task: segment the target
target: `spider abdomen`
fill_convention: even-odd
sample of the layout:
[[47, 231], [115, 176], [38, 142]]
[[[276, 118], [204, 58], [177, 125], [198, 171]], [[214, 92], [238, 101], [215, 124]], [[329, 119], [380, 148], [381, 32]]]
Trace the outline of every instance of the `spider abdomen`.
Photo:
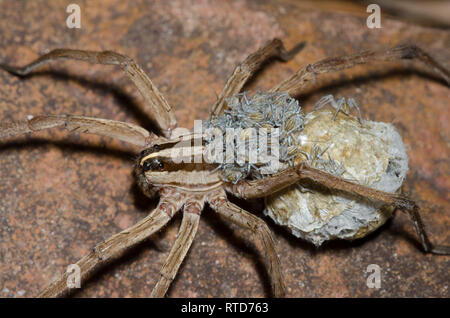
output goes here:
[[[303, 162], [313, 167], [363, 185], [387, 192], [395, 193], [400, 189], [408, 169], [408, 159], [405, 148], [400, 136], [392, 125], [386, 123], [366, 121], [362, 124], [354, 117], [339, 112], [334, 120], [335, 109], [323, 108], [307, 114], [304, 128], [298, 136], [298, 143], [301, 154], [295, 162]], [[294, 185], [266, 198], [266, 214], [280, 224], [288, 227], [293, 234], [311, 242], [316, 245], [320, 245], [325, 241], [338, 238], [350, 240], [366, 236], [386, 222], [392, 215], [393, 209], [380, 203], [322, 188], [312, 183], [302, 184]]]

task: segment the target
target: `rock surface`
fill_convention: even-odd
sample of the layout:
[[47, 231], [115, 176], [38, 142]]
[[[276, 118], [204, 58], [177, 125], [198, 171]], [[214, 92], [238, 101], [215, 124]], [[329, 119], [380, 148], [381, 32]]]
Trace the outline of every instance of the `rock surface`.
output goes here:
[[[351, 14], [304, 6], [296, 0], [269, 1], [160, 1], [130, 0], [79, 1], [82, 13], [82, 29], [68, 29], [65, 24], [67, 3], [63, 1], [9, 1], [0, 1], [0, 60], [12, 64], [23, 64], [54, 48], [67, 47], [94, 50], [113, 50], [133, 57], [148, 73], [176, 111], [180, 126], [192, 127], [194, 119], [204, 119], [228, 76], [239, 62], [274, 36], [282, 38], [288, 48], [301, 41], [308, 42], [304, 50], [288, 63], [271, 63], [246, 86], [248, 90], [269, 89], [304, 65], [327, 57], [352, 53], [364, 49], [376, 49], [407, 42], [420, 45], [450, 69], [450, 32], [411, 25], [383, 18], [381, 29], [367, 29], [365, 8], [357, 9]], [[154, 203], [147, 200], [135, 186], [131, 172], [135, 156], [134, 149], [118, 142], [92, 136], [70, 136], [61, 129], [0, 142], [0, 297], [34, 296], [70, 264], [82, 257], [97, 243], [141, 219]], [[410, 168], [403, 190], [420, 203], [427, 228], [434, 242], [449, 242], [450, 203], [449, 196], [450, 113], [448, 105], [450, 89], [417, 66], [418, 72], [411, 72], [402, 64], [355, 69], [324, 77], [298, 99], [308, 111], [321, 96], [353, 97], [360, 106], [364, 118], [393, 123], [403, 137], [410, 160]], [[420, 296], [449, 297], [449, 258], [423, 254], [410, 221], [404, 213], [398, 213], [393, 220], [365, 239], [354, 242], [335, 242], [324, 245], [319, 249], [294, 237], [285, 229], [266, 219], [275, 234], [289, 297], [360, 296]], [[44, 67], [42, 72], [23, 80], [0, 71], [0, 119], [5, 120], [21, 119], [30, 114], [72, 113], [128, 121], [151, 128], [151, 123], [138, 112], [135, 105], [144, 101], [118, 68], [70, 62], [61, 62]], [[256, 297], [269, 295], [269, 283], [265, 269], [247, 232], [228, 225], [208, 209], [203, 215], [198, 235], [169, 292], [170, 297]], [[148, 297], [168, 251], [158, 249], [149, 241], [101, 271], [75, 297]], [[370, 263], [380, 265], [382, 281], [380, 290], [367, 288], [365, 270]], [[158, 246], [169, 246], [174, 240], [181, 218], [176, 218], [156, 240]], [[262, 205], [258, 202], [243, 206], [262, 216]]]

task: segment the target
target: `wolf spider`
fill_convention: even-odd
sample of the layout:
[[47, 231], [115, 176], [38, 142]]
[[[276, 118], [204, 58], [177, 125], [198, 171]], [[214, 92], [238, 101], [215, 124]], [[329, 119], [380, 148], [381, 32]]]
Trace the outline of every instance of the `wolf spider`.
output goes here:
[[[162, 228], [179, 210], [183, 210], [182, 222], [175, 242], [160, 272], [158, 281], [151, 294], [152, 297], [161, 297], [165, 295], [192, 243], [199, 225], [200, 215], [206, 203], [219, 214], [234, 223], [251, 231], [266, 263], [274, 296], [283, 296], [285, 291], [282, 272], [271, 232], [264, 221], [229, 201], [227, 193], [246, 199], [265, 197], [295, 183], [306, 181], [318, 183], [326, 187], [381, 202], [406, 211], [412, 219], [425, 252], [440, 254], [450, 254], [449, 246], [436, 246], [430, 242], [419, 213], [419, 208], [413, 200], [399, 195], [380, 191], [344, 180], [338, 177], [310, 167], [305, 162], [260, 179], [253, 180], [243, 179], [236, 183], [224, 182], [214, 165], [197, 165], [194, 169], [182, 164], [175, 164], [173, 158], [161, 156], [162, 152], [175, 146], [180, 139], [173, 110], [140, 66], [129, 57], [110, 51], [101, 52], [67, 49], [56, 49], [23, 67], [0, 66], [11, 73], [20, 76], [26, 76], [39, 66], [56, 60], [69, 59], [99, 64], [120, 66], [142, 95], [146, 103], [141, 106], [144, 113], [154, 119], [159, 127], [160, 136], [134, 124], [105, 119], [71, 115], [41, 115], [21, 121], [0, 124], [0, 138], [33, 132], [56, 127], [65, 127], [69, 132], [88, 133], [115, 138], [132, 144], [143, 149], [136, 164], [135, 173], [141, 190], [149, 197], [159, 196], [159, 202], [154, 210], [136, 224], [100, 243], [76, 263], [80, 269], [82, 283], [101, 266], [120, 256], [131, 247], [141, 242]], [[417, 59], [450, 85], [450, 72], [417, 46], [397, 46], [387, 50], [377, 51], [367, 51], [352, 55], [325, 59], [316, 63], [307, 65], [271, 90], [271, 92], [286, 92], [291, 96], [298, 96], [308, 84], [321, 74], [329, 73], [363, 64], [374, 62]], [[289, 60], [302, 48], [301, 43], [288, 52], [279, 39], [274, 38], [236, 67], [212, 108], [210, 117], [218, 118], [226, 107], [226, 99], [239, 93], [247, 81], [270, 59]], [[39, 297], [55, 297], [67, 294], [70, 290], [66, 282], [69, 274], [66, 272], [44, 290]]]

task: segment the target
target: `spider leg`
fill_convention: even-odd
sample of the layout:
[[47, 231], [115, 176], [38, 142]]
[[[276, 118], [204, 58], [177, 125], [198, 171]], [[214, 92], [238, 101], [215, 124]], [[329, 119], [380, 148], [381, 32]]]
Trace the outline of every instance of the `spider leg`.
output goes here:
[[352, 107], [356, 109], [358, 113], [358, 117], [360, 124], [363, 124], [363, 120], [362, 118], [360, 109], [358, 105], [354, 99], [355, 98], [348, 98], [347, 100], [347, 104], [351, 110]]
[[450, 246], [433, 245], [429, 239], [419, 212], [419, 208], [415, 202], [405, 197], [377, 190], [350, 182], [343, 179], [319, 170], [308, 167], [303, 167], [300, 172], [303, 177], [319, 183], [329, 188], [359, 195], [373, 200], [377, 200], [403, 210], [407, 211], [415, 226], [416, 231], [420, 239], [424, 251], [429, 253], [445, 255], [450, 255]]
[[421, 241], [424, 251], [429, 253], [450, 255], [450, 246], [436, 246], [431, 243], [426, 232], [419, 212], [419, 208], [415, 202], [405, 197], [394, 194], [381, 191], [351, 182], [344, 179], [322, 171], [303, 165], [299, 165], [265, 178], [257, 180], [243, 180], [234, 185], [227, 186], [227, 190], [236, 195], [243, 198], [257, 198], [266, 196], [278, 191], [304, 179], [308, 179], [320, 184], [330, 189], [336, 190], [358, 195], [373, 200], [380, 201], [400, 209], [407, 211], [415, 225], [416, 231]]
[[341, 111], [345, 114], [348, 115], [348, 113], [343, 107], [345, 103], [345, 98], [340, 98], [342, 99], [338, 99], [337, 103], [337, 107], [335, 112], [332, 118], [333, 122], [334, 121], [338, 113]]
[[272, 289], [275, 297], [283, 297], [285, 293], [285, 287], [279, 258], [277, 254], [273, 237], [270, 230], [265, 222], [261, 219], [246, 211], [234, 204], [228, 201], [225, 192], [221, 191], [212, 195], [208, 201], [213, 209], [230, 221], [242, 227], [249, 229], [255, 236], [255, 242], [258, 248], [264, 257], [271, 280]]
[[337, 105], [336, 100], [335, 100], [333, 95], [331, 94], [329, 94], [322, 97], [322, 98], [317, 101], [314, 107], [315, 111], [316, 110], [320, 109], [328, 104], [329, 104], [335, 109], [337, 109]]
[[316, 110], [321, 108], [329, 104], [335, 109], [335, 112], [333, 116], [332, 120], [335, 120], [336, 117], [339, 112], [339, 111], [343, 111], [345, 114], [345, 112], [342, 108], [343, 104], [345, 103], [345, 99], [342, 98], [337, 101], [335, 100], [334, 96], [330, 94], [323, 97], [316, 103], [315, 108]]
[[0, 139], [12, 136], [29, 133], [56, 127], [63, 127], [72, 132], [88, 133], [115, 138], [141, 147], [145, 147], [158, 138], [143, 128], [134, 124], [111, 120], [90, 117], [70, 115], [46, 115], [33, 117], [29, 119], [15, 122], [4, 122], [0, 123]]
[[158, 281], [151, 293], [151, 297], [164, 297], [171, 283], [175, 277], [181, 264], [183, 261], [192, 243], [197, 232], [200, 218], [200, 214], [204, 206], [204, 202], [203, 198], [191, 199], [186, 202], [184, 206], [183, 217], [181, 225], [175, 242], [160, 272], [160, 276]]
[[338, 99], [338, 101], [335, 100], [334, 96], [330, 94], [323, 97], [315, 104], [315, 108], [316, 110], [321, 108], [328, 104], [329, 104], [336, 110], [331, 120], [335, 120], [336, 117], [341, 110], [344, 114], [349, 115], [350, 111], [350, 109], [354, 108], [357, 109], [359, 122], [362, 124], [363, 122], [360, 110], [358, 106], [353, 98], [348, 98], [347, 102], [344, 98]]
[[271, 194], [279, 191], [285, 188], [298, 182], [301, 179], [297, 170], [294, 166], [293, 168], [289, 168], [281, 172], [271, 175], [261, 179], [251, 180], [244, 179], [234, 184], [231, 183], [226, 185], [226, 190], [231, 193], [241, 198], [248, 199], [258, 198], [262, 198]]
[[294, 48], [287, 52], [281, 40], [276, 38], [266, 43], [265, 46], [254, 53], [250, 55], [240, 64], [235, 68], [232, 75], [228, 79], [223, 89], [212, 108], [211, 113], [211, 117], [215, 116], [219, 116], [225, 107], [225, 99], [239, 93], [248, 80], [264, 63], [273, 58], [277, 58], [283, 61], [287, 61], [293, 58], [304, 46], [304, 42], [297, 44]]
[[450, 246], [438, 245], [434, 245], [430, 240], [427, 233], [419, 211], [419, 207], [415, 203], [411, 201], [413, 205], [413, 209], [406, 209], [406, 210], [413, 222], [417, 233], [420, 239], [423, 248], [425, 252], [442, 255], [450, 255]]
[[131, 58], [111, 51], [91, 51], [68, 49], [56, 49], [46, 54], [41, 56], [34, 61], [22, 67], [16, 67], [0, 64], [0, 68], [19, 76], [25, 76], [41, 65], [57, 60], [64, 59], [84, 61], [96, 64], [113, 65], [119, 65], [123, 69], [125, 73], [136, 86], [145, 100], [147, 104], [143, 106], [143, 112], [150, 117], [156, 120], [166, 137], [169, 137], [172, 129], [176, 127], [176, 119], [173, 111], [163, 96], [149, 78], [139, 65], [134, 62]]
[[436, 61], [419, 47], [411, 45], [400, 45], [387, 50], [377, 51], [367, 51], [352, 55], [325, 59], [316, 63], [307, 65], [294, 74], [289, 78], [272, 89], [271, 92], [286, 92], [292, 96], [296, 96], [300, 95], [306, 86], [317, 78], [319, 74], [334, 72], [362, 64], [366, 64], [381, 61], [390, 61], [416, 59], [424, 63], [428, 68], [434, 72], [450, 86], [450, 71]]
[[[149, 215], [136, 224], [125, 230], [96, 245], [90, 253], [78, 261], [76, 264], [80, 269], [80, 280], [83, 284], [91, 273], [110, 261], [119, 257], [131, 247], [141, 242], [162, 228], [182, 206], [183, 201], [174, 199], [173, 192], [171, 196], [161, 197], [159, 204]], [[62, 296], [70, 292], [70, 288], [67, 282], [71, 274], [66, 272], [47, 287], [38, 297], [57, 297]]]

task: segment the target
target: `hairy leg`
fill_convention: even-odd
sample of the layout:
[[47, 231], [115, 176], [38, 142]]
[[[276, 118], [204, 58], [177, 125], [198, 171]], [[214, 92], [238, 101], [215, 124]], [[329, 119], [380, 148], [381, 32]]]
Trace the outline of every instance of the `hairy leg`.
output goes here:
[[134, 144], [140, 147], [144, 147], [150, 144], [157, 137], [151, 134], [145, 129], [139, 126], [129, 123], [104, 119], [89, 117], [70, 115], [46, 115], [33, 117], [27, 120], [12, 122], [6, 122], [0, 123], [0, 139], [12, 136], [35, 132], [56, 127], [63, 127], [72, 132], [87, 133], [110, 137]]
[[267, 43], [257, 51], [246, 58], [245, 61], [238, 65], [231, 76], [230, 76], [225, 85], [217, 100], [213, 106], [211, 112], [211, 117], [220, 115], [225, 106], [225, 99], [239, 93], [249, 78], [267, 61], [272, 58], [277, 58], [283, 61], [288, 61], [304, 47], [304, 42], [300, 43], [287, 52], [281, 40], [277, 39], [273, 39]]
[[316, 63], [307, 65], [294, 74], [289, 78], [272, 89], [271, 92], [286, 92], [292, 96], [299, 96], [311, 81], [312, 82], [317, 78], [319, 74], [330, 73], [363, 64], [373, 63], [381, 61], [391, 61], [416, 59], [424, 63], [427, 67], [450, 85], [450, 72], [445, 67], [441, 65], [425, 52], [421, 49], [415, 46], [409, 45], [400, 45], [387, 50], [377, 51], [367, 51], [352, 55], [325, 59]]
[[255, 242], [265, 260], [271, 280], [272, 289], [275, 297], [283, 297], [285, 293], [285, 288], [279, 259], [276, 250], [274, 241], [270, 230], [265, 222], [261, 219], [246, 211], [227, 200], [226, 195], [223, 191], [211, 195], [209, 202], [214, 210], [230, 221], [242, 227], [249, 229], [255, 236]]
[[169, 137], [172, 129], [176, 127], [176, 119], [173, 111], [163, 96], [138, 64], [128, 57], [114, 52], [108, 51], [101, 52], [69, 49], [56, 49], [40, 57], [34, 61], [22, 67], [16, 67], [0, 64], [0, 68], [20, 76], [25, 76], [41, 65], [57, 60], [63, 59], [78, 60], [96, 64], [115, 65], [121, 66], [125, 73], [136, 86], [147, 103], [142, 109], [146, 115], [156, 120], [166, 137]]
[[[80, 269], [80, 277], [82, 285], [90, 275], [92, 273], [103, 265], [119, 257], [131, 247], [146, 239], [151, 235], [161, 229], [181, 207], [183, 202], [168, 196], [162, 197], [157, 207], [146, 217], [131, 227], [113, 236], [94, 247], [91, 253], [79, 260], [76, 264]], [[65, 272], [61, 277], [49, 285], [38, 297], [59, 297], [71, 292], [67, 283], [70, 273]]]
[[258, 180], [243, 180], [234, 185], [229, 185], [227, 190], [236, 195], [243, 198], [255, 198], [264, 197], [305, 179], [309, 179], [330, 189], [337, 190], [358, 195], [373, 200], [380, 201], [400, 209], [407, 211], [414, 223], [418, 235], [421, 241], [424, 251], [436, 254], [441, 254], [450, 255], [450, 246], [434, 246], [429, 239], [419, 213], [419, 208], [415, 202], [405, 197], [377, 190], [345, 180], [328, 173], [303, 165], [287, 169], [271, 176]]
[[283, 189], [300, 181], [300, 177], [298, 172], [296, 168], [290, 168], [272, 175], [270, 175], [265, 177], [261, 179], [251, 180], [244, 179], [234, 184], [230, 183], [226, 185], [226, 190], [231, 193], [241, 198], [248, 199], [258, 198], [262, 198], [271, 194], [279, 191]]
[[160, 272], [160, 277], [151, 294], [151, 297], [164, 297], [171, 283], [175, 277], [181, 264], [183, 261], [194, 239], [198, 228], [200, 218], [200, 214], [204, 206], [203, 198], [198, 198], [200, 199], [188, 200], [185, 204], [183, 218], [175, 243], [171, 250], [169, 255]]

